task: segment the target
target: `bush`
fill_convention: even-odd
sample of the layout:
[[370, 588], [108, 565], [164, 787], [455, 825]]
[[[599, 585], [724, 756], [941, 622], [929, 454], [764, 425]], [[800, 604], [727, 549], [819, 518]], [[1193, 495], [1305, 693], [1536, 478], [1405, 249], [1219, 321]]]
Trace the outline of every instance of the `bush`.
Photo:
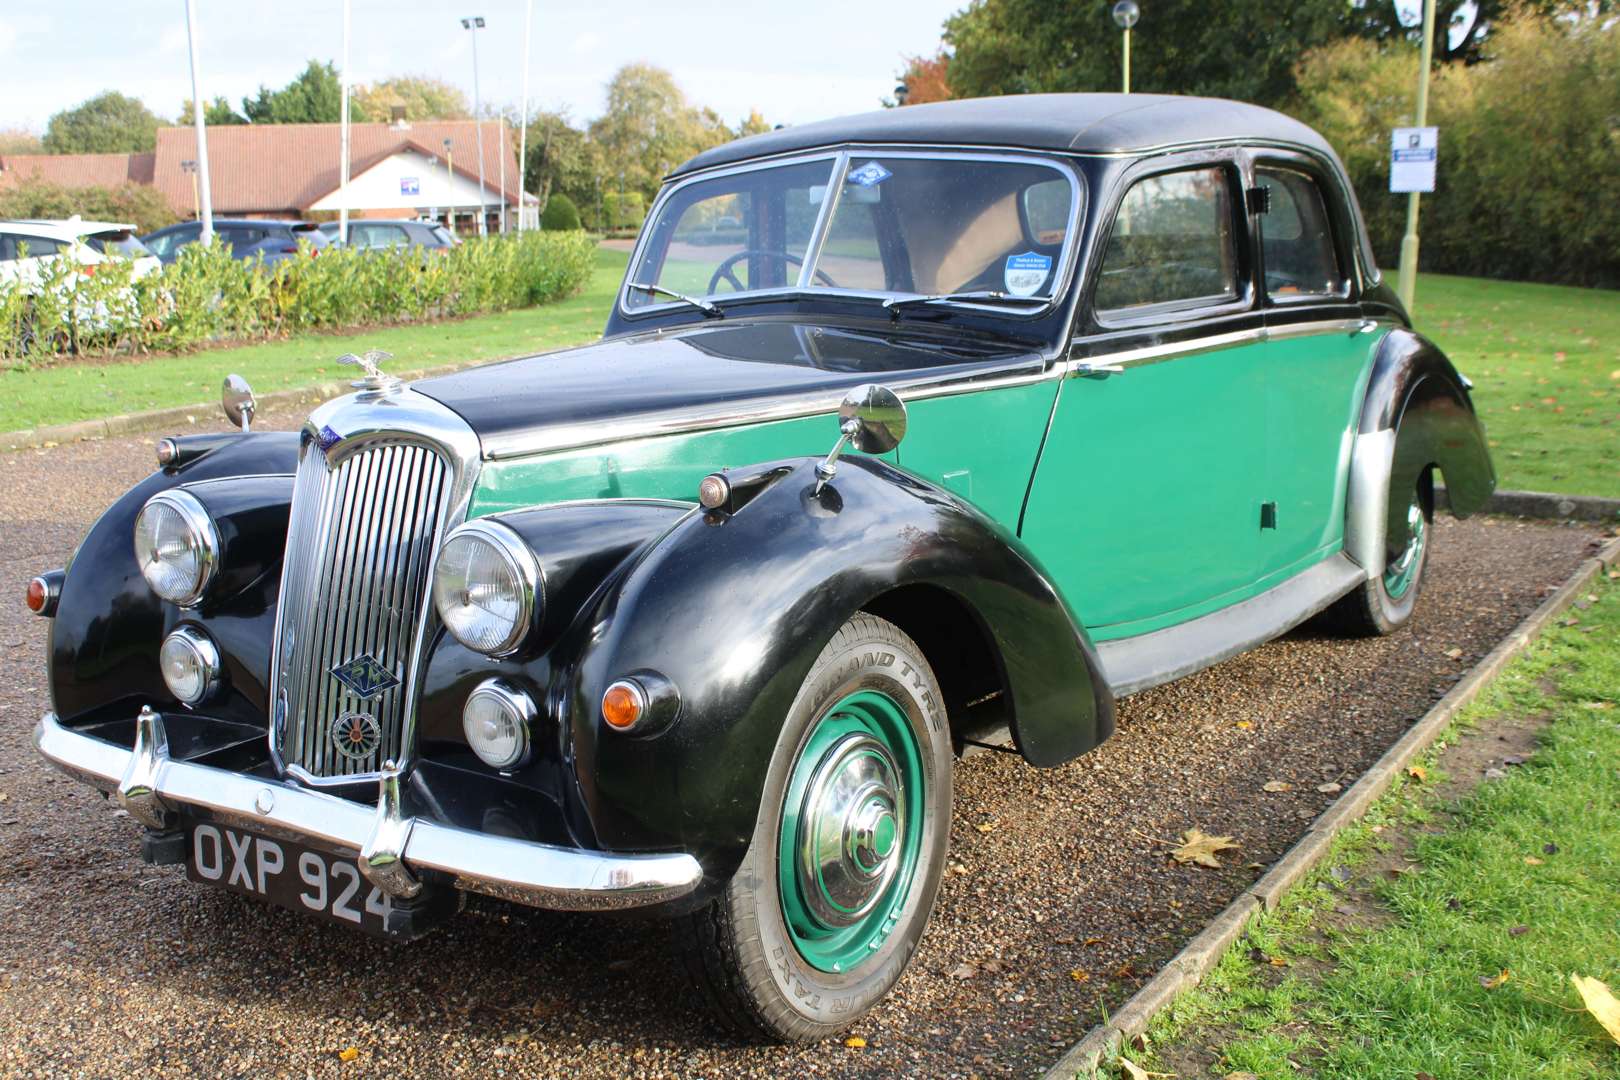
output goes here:
[[187, 245], [173, 263], [141, 280], [132, 280], [133, 263], [113, 259], [87, 277], [68, 259], [54, 259], [43, 269], [38, 285], [26, 290], [17, 282], [0, 283], [0, 356], [25, 364], [67, 352], [108, 354], [185, 349], [212, 341], [277, 337], [299, 330], [408, 322], [510, 309], [552, 301], [575, 293], [588, 281], [594, 265], [594, 242], [584, 232], [528, 232], [468, 241], [440, 256], [425, 257], [416, 249], [397, 248], [376, 251], [339, 247], [274, 263], [232, 259], [221, 245]]
[[638, 191], [622, 192], [605, 192], [602, 197], [604, 228], [608, 230], [637, 229], [642, 224], [647, 212], [643, 195]]
[[[1620, 200], [1613, 197], [1620, 180], [1620, 25], [1596, 19], [1549, 19], [1522, 12], [1492, 28], [1488, 62], [1438, 68], [1431, 79], [1429, 123], [1440, 127], [1440, 158], [1436, 192], [1421, 201], [1421, 264], [1427, 271], [1610, 287], [1620, 286]], [[1293, 110], [1330, 140], [1342, 156], [1363, 207], [1379, 259], [1391, 267], [1397, 262], [1407, 199], [1388, 192], [1389, 129], [1411, 123], [1418, 59], [1414, 49], [1350, 40], [1308, 53], [1297, 70], [1300, 98]]]
[[0, 194], [0, 218], [49, 219], [64, 219], [76, 214], [86, 220], [133, 223], [138, 233], [148, 233], [178, 220], [164, 197], [154, 187], [137, 184], [126, 184], [117, 188], [88, 187], [68, 188], [30, 177]]
[[579, 211], [573, 201], [567, 196], [561, 193], [554, 193], [548, 198], [541, 220], [542, 229], [550, 231], [560, 231], [577, 230], [582, 228]]

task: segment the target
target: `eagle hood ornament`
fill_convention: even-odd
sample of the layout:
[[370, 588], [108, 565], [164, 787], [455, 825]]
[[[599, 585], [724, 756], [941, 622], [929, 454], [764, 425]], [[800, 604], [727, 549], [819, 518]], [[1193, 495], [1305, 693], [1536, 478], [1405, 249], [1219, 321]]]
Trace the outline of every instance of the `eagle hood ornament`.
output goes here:
[[401, 384], [401, 380], [382, 371], [378, 363], [392, 358], [392, 354], [381, 350], [373, 349], [361, 354], [349, 353], [339, 357], [336, 362], [343, 365], [360, 367], [364, 373], [363, 377], [354, 381], [350, 384], [358, 390], [386, 391], [396, 388]]

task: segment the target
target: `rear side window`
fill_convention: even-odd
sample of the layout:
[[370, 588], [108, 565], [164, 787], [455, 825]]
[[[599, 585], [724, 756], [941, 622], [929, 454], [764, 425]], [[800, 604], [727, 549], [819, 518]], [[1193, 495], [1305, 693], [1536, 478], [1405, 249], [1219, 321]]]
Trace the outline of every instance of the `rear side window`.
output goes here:
[[115, 230], [93, 234], [84, 238], [85, 242], [98, 252], [110, 255], [120, 255], [130, 258], [148, 257], [151, 253], [129, 230]]
[[1257, 183], [1271, 191], [1269, 212], [1261, 218], [1262, 249], [1267, 293], [1274, 298], [1285, 300], [1291, 297], [1337, 295], [1344, 293], [1345, 281], [1337, 259], [1325, 202], [1317, 183], [1306, 174], [1288, 169], [1261, 167], [1256, 169]]
[[454, 244], [455, 240], [452, 234], [443, 226], [434, 226], [432, 232], [435, 238], [442, 244], [446, 246], [450, 246]]
[[10, 253], [5, 256], [5, 260], [48, 256], [58, 254], [63, 246], [57, 241], [49, 238], [32, 235], [12, 234], [5, 238], [10, 243]]
[[1094, 303], [1099, 312], [1124, 312], [1152, 306], [1199, 307], [1233, 301], [1239, 296], [1231, 181], [1227, 169], [1215, 166], [1144, 177], [1128, 191], [1117, 214], [1102, 264]]

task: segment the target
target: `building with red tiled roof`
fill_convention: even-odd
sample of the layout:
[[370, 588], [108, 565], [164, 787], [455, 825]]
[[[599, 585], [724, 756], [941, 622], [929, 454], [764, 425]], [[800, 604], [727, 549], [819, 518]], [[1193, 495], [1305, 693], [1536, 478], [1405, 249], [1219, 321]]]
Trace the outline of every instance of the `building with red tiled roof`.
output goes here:
[[[207, 131], [213, 213], [223, 217], [303, 217], [336, 213], [346, 201], [352, 215], [363, 217], [436, 217], [472, 229], [480, 204], [484, 207], [490, 232], [499, 228], [504, 217], [514, 227], [521, 189], [515, 148], [502, 121], [482, 121], [484, 188], [479, 189], [478, 124], [470, 120], [351, 124], [350, 183], [346, 199], [339, 191], [341, 137], [339, 124], [234, 125], [210, 126]], [[65, 187], [114, 187], [133, 182], [153, 185], [182, 219], [194, 217], [196, 201], [192, 165], [197, 159], [194, 127], [160, 127], [153, 154], [0, 155], [0, 188], [33, 176]]]

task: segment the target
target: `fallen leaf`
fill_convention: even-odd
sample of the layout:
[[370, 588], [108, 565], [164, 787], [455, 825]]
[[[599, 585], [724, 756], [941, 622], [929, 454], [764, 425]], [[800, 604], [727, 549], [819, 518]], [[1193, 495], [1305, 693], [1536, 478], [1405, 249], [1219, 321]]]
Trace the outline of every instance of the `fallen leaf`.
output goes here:
[[1100, 937], [1089, 937], [1082, 942], [1086, 946], [1094, 946], [1103, 943], [1105, 939]]
[[993, 831], [995, 827], [994, 823], [984, 822], [976, 825], [976, 829], [982, 833], [989, 833]]
[[1495, 976], [1479, 976], [1478, 980], [1481, 986], [1488, 990], [1493, 990], [1498, 988], [1509, 980], [1510, 976], [1510, 970], [1504, 969]]
[[1453, 648], [1445, 651], [1444, 655], [1453, 660], [1458, 660], [1462, 658], [1463, 654], [1463, 650], [1460, 648]]
[[1252, 729], [1253, 725], [1251, 721], [1236, 721], [1235, 727], [1242, 730], [1247, 730]]
[[1120, 965], [1113, 973], [1112, 977], [1122, 979], [1134, 976], [1133, 962], [1128, 960]]
[[1122, 1056], [1118, 1061], [1129, 1080], [1148, 1080], [1153, 1077], [1174, 1078], [1175, 1074], [1149, 1071], [1136, 1064], [1129, 1059]]
[[844, 1040], [844, 1045], [849, 1048], [858, 1049], [865, 1048], [867, 1044], [864, 1038], [857, 1036], [850, 1036]]
[[1570, 977], [1587, 1010], [1599, 1023], [1616, 1043], [1620, 1043], [1620, 1004], [1605, 983], [1597, 979], [1578, 975], [1572, 973]]
[[1070, 978], [1078, 983], [1082, 983], [1088, 981], [1090, 977], [1089, 973], [1080, 969], [1074, 969], [1069, 972]]
[[1535, 856], [1526, 856], [1523, 861], [1526, 865], [1535, 866], [1539, 866], [1544, 864], [1545, 861]]
[[1543, 853], [1550, 855], [1557, 854], [1560, 849], [1556, 843], [1549, 842], [1543, 845]]
[[1530, 927], [1525, 925], [1520, 925], [1509, 928], [1508, 935], [1515, 937], [1521, 936], [1529, 932]]
[[1292, 783], [1276, 780], [1272, 780], [1263, 785], [1263, 791], [1270, 793], [1278, 793], [1290, 791], [1293, 787]]
[[[1601, 711], [1613, 708], [1613, 703], [1608, 701], [1590, 701], [1582, 703], [1583, 707], [1590, 710], [1596, 710]], [[0, 800], [3, 800], [3, 796], [0, 796]]]
[[1214, 857], [1220, 851], [1239, 848], [1231, 836], [1210, 836], [1195, 827], [1184, 832], [1181, 845], [1171, 851], [1172, 857], [1179, 863], [1185, 864], [1189, 862], [1211, 868], [1220, 868], [1222, 864]]
[[1426, 768], [1420, 765], [1415, 765], [1407, 768], [1407, 774], [1414, 779], [1421, 783], [1426, 782], [1428, 774]]
[[947, 973], [947, 977], [966, 980], [974, 977], [977, 973], [977, 968], [973, 965], [965, 962], [952, 969]]
[[1315, 790], [1319, 793], [1328, 794], [1334, 794], [1342, 791], [1342, 785], [1336, 782], [1327, 782], [1317, 786]]
[[344, 1062], [350, 1062], [355, 1060], [359, 1055], [359, 1050], [351, 1046], [340, 1051], [338, 1055], [339, 1059]]

